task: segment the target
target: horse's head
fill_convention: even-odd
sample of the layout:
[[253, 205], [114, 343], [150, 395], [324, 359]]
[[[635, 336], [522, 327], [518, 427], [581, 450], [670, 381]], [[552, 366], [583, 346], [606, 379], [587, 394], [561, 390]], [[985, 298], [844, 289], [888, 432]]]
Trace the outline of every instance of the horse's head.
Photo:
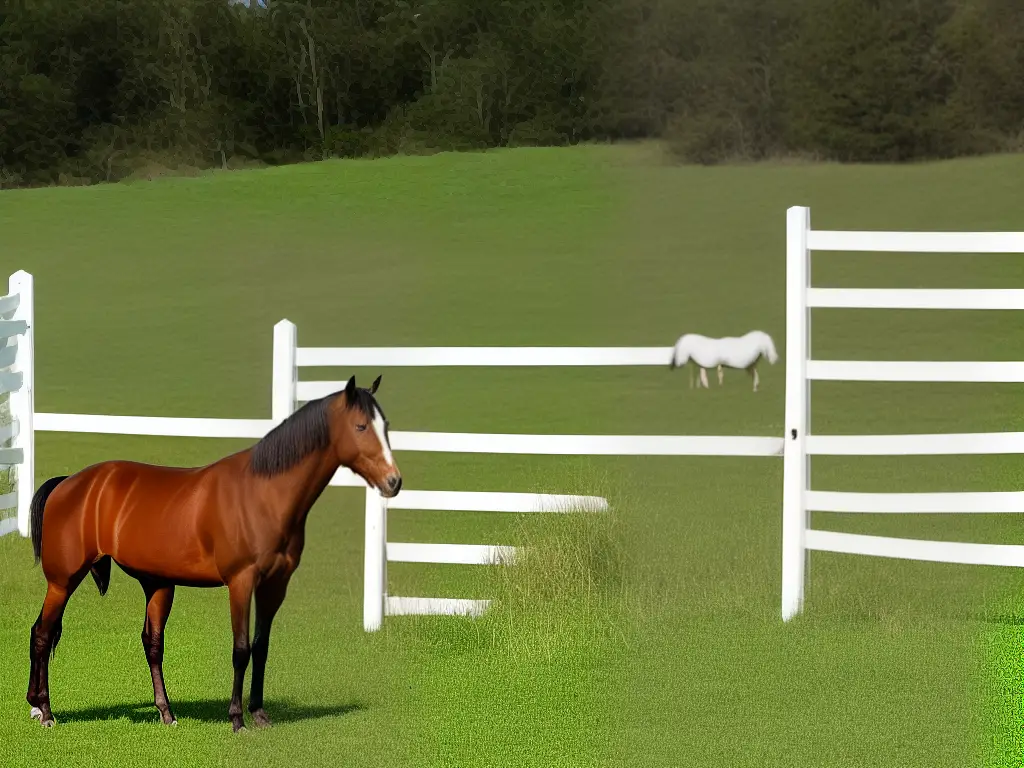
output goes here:
[[770, 335], [764, 332], [760, 332], [762, 343], [763, 353], [767, 358], [770, 364], [774, 365], [779, 359], [774, 343]]
[[674, 346], [672, 357], [670, 364], [670, 369], [674, 369], [685, 365], [689, 362], [691, 354], [692, 334], [685, 334], [679, 338]]
[[391, 451], [388, 434], [388, 422], [374, 396], [382, 379], [379, 375], [369, 389], [358, 388], [353, 375], [349, 380], [342, 396], [335, 399], [331, 415], [331, 437], [340, 463], [357, 474], [387, 498], [395, 497], [401, 489], [402, 478]]

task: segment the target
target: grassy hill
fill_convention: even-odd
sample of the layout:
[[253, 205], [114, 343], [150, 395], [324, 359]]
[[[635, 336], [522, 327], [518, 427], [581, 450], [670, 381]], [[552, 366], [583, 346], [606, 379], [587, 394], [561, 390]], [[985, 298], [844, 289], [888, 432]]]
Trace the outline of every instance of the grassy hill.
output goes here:
[[[26, 717], [27, 642], [45, 587], [26, 540], [0, 538], [0, 674], [1, 764], [217, 765], [248, 758], [264, 765], [337, 762], [347, 765], [952, 766], [1018, 760], [1020, 575], [1017, 571], [813, 554], [805, 614], [787, 626], [779, 620], [782, 461], [775, 459], [490, 457], [399, 454], [408, 488], [605, 492], [616, 509], [607, 523], [491, 515], [397, 512], [388, 519], [391, 540], [513, 544], [532, 539], [559, 553], [511, 575], [470, 566], [390, 566], [391, 594], [502, 597], [495, 614], [480, 620], [394, 619], [375, 637], [361, 630], [362, 500], [354, 489], [328, 489], [311, 516], [306, 554], [277, 621], [268, 666], [267, 701], [275, 729], [232, 736], [226, 716], [231, 676], [227, 591], [179, 590], [167, 630], [165, 676], [180, 728], [159, 726], [141, 644], [142, 590], [117, 569], [106, 598], [86, 582], [70, 602], [50, 681], [57, 728], [46, 733]], [[719, 336], [766, 329], [784, 358], [785, 208], [810, 204], [815, 227], [849, 229], [1023, 229], [1024, 156], [911, 166], [763, 165], [702, 168], [662, 166], [643, 148], [580, 147], [337, 162], [89, 188], [0, 193], [4, 270], [29, 269], [37, 283], [37, 408], [41, 411], [256, 418], [269, 416], [272, 324], [285, 316], [298, 324], [300, 345], [669, 345], [687, 330]], [[723, 389], [689, 391], [685, 372], [651, 369], [385, 370], [380, 394], [394, 429], [542, 433], [779, 435], [783, 423], [784, 363], [762, 367], [758, 394], [744, 373], [728, 371]], [[1009, 312], [824, 311], [814, 313], [813, 354], [824, 359], [1024, 359], [1024, 326]], [[1024, 398], [1016, 385], [821, 384], [814, 386], [814, 431], [840, 433], [1023, 430]], [[915, 457], [814, 460], [814, 487], [841, 490], [1015, 490], [1022, 474], [1017, 457]], [[874, 287], [1024, 287], [1020, 256], [824, 254], [814, 259], [814, 284]], [[243, 445], [244, 441], [40, 434], [38, 480], [114, 457], [183, 465], [203, 464]], [[815, 527], [967, 541], [1024, 543], [1013, 516], [815, 516]]]

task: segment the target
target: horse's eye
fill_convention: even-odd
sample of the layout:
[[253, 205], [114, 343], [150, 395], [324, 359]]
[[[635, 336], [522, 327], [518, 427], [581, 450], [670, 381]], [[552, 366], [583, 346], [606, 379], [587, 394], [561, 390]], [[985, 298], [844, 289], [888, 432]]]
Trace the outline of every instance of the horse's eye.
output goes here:
[[362, 432], [366, 430], [367, 426], [366, 424], [361, 424], [356, 426], [356, 430], [359, 432]]

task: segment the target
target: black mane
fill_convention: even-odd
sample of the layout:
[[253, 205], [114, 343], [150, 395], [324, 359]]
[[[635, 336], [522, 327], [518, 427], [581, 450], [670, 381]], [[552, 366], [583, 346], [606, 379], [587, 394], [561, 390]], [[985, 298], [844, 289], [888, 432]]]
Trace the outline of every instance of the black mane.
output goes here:
[[[308, 402], [274, 428], [254, 446], [250, 455], [250, 468], [256, 475], [270, 477], [289, 470], [313, 452], [324, 450], [331, 444], [328, 410], [333, 400], [344, 393], [339, 391], [319, 399]], [[373, 418], [377, 410], [383, 413], [374, 397], [366, 388], [356, 388], [354, 396], [346, 407], [356, 407], [369, 419]]]

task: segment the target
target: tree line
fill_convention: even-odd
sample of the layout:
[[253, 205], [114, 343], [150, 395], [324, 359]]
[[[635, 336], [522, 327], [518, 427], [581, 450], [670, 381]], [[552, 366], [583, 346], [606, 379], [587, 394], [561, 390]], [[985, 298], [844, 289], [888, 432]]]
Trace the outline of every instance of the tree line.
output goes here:
[[1013, 150], [1024, 148], [1024, 6], [1017, 0], [406, 0], [271, 0], [247, 5], [221, 0], [0, 0], [0, 187], [116, 180], [130, 174], [142, 158], [195, 167], [229, 166], [249, 161], [274, 164], [321, 158], [658, 137], [683, 161], [705, 163], [795, 155], [838, 161], [904, 161]]

